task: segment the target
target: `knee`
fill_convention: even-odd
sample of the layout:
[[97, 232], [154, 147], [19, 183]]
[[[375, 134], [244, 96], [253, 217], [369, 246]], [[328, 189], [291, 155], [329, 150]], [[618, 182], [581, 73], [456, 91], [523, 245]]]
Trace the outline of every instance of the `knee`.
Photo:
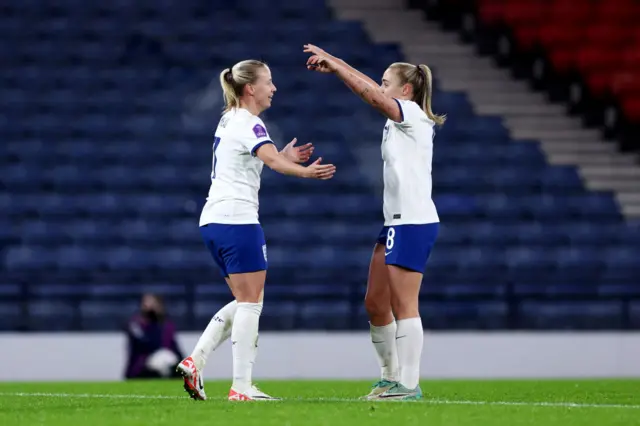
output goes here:
[[391, 306], [388, 300], [379, 297], [375, 297], [375, 295], [367, 294], [365, 297], [365, 308], [369, 317], [372, 321], [376, 320], [380, 320], [383, 322], [387, 321], [387, 322], [391, 321], [392, 315]]
[[264, 281], [262, 281], [257, 277], [233, 277], [236, 279], [232, 279], [232, 285], [231, 285], [233, 294], [237, 302], [242, 303], [258, 303], [262, 301], [264, 288]]

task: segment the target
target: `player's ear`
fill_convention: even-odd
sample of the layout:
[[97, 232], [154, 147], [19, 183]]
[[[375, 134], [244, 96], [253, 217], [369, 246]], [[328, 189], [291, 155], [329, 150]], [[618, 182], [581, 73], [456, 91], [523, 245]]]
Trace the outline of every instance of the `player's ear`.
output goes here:
[[407, 96], [410, 95], [411, 91], [413, 90], [411, 85], [409, 83], [405, 83], [402, 88], [402, 92], [403, 96]]

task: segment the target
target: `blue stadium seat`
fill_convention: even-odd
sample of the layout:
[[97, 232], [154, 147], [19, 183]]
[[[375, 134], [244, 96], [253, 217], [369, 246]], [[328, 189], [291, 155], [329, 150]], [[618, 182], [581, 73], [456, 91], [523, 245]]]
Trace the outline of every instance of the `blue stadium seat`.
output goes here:
[[594, 330], [603, 329], [617, 329], [622, 327], [622, 317], [623, 308], [621, 303], [617, 301], [602, 301], [588, 302], [556, 301], [534, 302], [526, 301], [522, 303], [520, 312], [522, 320], [521, 327], [531, 329], [547, 329], [556, 330], [565, 328]]
[[13, 302], [0, 302], [0, 331], [5, 332], [10, 332], [18, 330], [23, 327], [23, 320], [22, 310], [20, 305]]

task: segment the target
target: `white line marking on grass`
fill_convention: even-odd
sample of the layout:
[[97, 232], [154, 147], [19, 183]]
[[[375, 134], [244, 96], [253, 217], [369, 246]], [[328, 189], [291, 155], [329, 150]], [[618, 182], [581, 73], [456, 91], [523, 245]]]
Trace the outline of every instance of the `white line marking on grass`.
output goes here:
[[107, 399], [179, 399], [184, 397], [175, 396], [158, 395], [114, 394], [100, 394], [78, 393], [46, 393], [36, 392], [32, 393], [22, 392], [16, 393], [0, 393], [0, 396], [19, 397], [37, 397], [60, 398], [84, 398]]
[[[640, 409], [640, 405], [614, 404], [606, 404], [562, 402], [488, 401], [462, 400], [432, 399], [426, 399], [419, 401], [411, 401], [414, 403], [421, 403], [435, 405], [461, 405], [484, 406], [511, 406], [534, 407], [577, 408], [598, 408], [621, 409]], [[177, 399], [189, 400], [188, 396], [152, 395], [130, 394], [102, 394], [80, 393], [56, 393], [28, 392], [6, 393], [0, 393], [0, 397], [34, 397], [57, 398], [84, 398], [107, 399], [137, 399], [160, 400], [179, 400]], [[378, 403], [399, 402], [397, 401], [365, 401], [355, 398], [286, 398], [281, 402], [336, 402], [340, 403], [349, 402], [368, 402], [373, 404]], [[210, 397], [209, 400], [219, 401], [226, 400], [226, 397]]]

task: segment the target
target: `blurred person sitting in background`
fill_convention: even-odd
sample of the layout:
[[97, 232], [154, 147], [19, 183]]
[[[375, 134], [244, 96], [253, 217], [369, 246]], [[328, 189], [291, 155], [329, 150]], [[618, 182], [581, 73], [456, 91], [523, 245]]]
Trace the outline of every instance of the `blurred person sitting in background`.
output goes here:
[[174, 369], [182, 358], [182, 354], [176, 342], [175, 325], [167, 319], [163, 301], [158, 295], [146, 294], [142, 297], [140, 312], [130, 320], [127, 327], [128, 347], [128, 360], [125, 375], [126, 379], [141, 378], [163, 378], [179, 376]]

